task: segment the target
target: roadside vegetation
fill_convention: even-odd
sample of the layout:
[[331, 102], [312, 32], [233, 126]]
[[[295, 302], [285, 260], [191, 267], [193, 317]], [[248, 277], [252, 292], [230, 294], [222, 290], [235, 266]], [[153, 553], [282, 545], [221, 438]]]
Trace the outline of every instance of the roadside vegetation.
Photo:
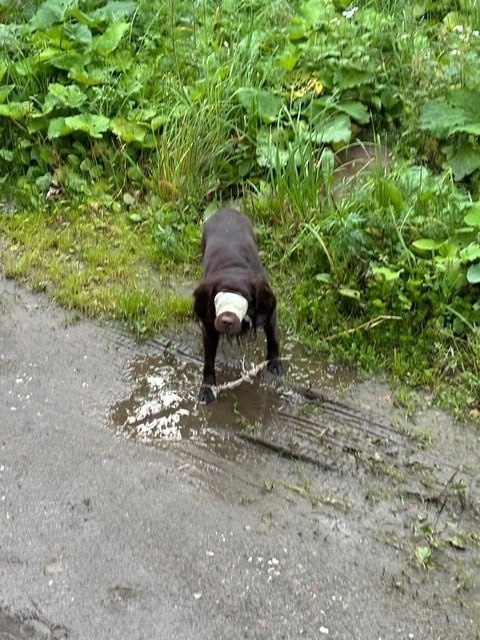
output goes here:
[[188, 319], [191, 307], [189, 292], [200, 272], [199, 238], [202, 218], [222, 202], [237, 201], [253, 217], [267, 266], [280, 301], [281, 325], [316, 351], [367, 370], [382, 367], [399, 383], [427, 387], [459, 414], [478, 417], [480, 392], [480, 9], [476, 0], [373, 0], [355, 4], [338, 0], [159, 0], [147, 1], [51, 0], [0, 0], [0, 224], [3, 269], [9, 276], [23, 278], [79, 312], [122, 319], [140, 335], [157, 331], [174, 319]]

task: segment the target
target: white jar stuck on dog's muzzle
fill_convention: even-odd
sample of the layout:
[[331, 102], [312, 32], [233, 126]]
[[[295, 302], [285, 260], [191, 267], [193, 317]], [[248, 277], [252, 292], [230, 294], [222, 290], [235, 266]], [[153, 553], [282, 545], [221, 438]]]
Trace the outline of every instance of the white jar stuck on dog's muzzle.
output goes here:
[[240, 323], [244, 320], [248, 310], [248, 302], [246, 298], [239, 294], [231, 292], [218, 292], [214, 299], [216, 317], [223, 313], [233, 313], [239, 319]]

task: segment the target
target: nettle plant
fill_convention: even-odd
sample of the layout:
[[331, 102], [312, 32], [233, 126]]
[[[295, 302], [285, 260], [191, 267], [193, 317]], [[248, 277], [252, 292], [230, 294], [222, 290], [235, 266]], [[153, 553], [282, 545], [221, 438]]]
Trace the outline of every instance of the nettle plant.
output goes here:
[[[421, 255], [430, 254], [436, 269], [460, 288], [468, 282], [472, 285], [480, 285], [480, 202], [475, 202], [469, 206], [463, 220], [464, 224], [450, 237], [444, 240], [437, 240], [430, 238], [420, 238], [412, 243], [413, 248]], [[480, 309], [480, 305], [476, 304], [477, 308]]]
[[23, 166], [28, 178], [48, 184], [56, 177], [59, 182], [65, 181], [65, 173], [80, 186], [86, 175], [89, 180], [105, 178], [104, 169], [112, 163], [111, 151], [102, 142], [108, 132], [111, 141], [122, 143], [133, 141], [145, 142], [152, 130], [144, 125], [140, 116], [127, 119], [121, 115], [127, 105], [131, 105], [142, 91], [142, 67], [136, 69], [136, 79], [131, 78], [134, 65], [127, 39], [137, 5], [133, 2], [112, 2], [100, 7], [100, 3], [82, 4], [65, 0], [46, 0], [30, 17], [24, 14], [18, 17], [26, 20], [21, 24], [12, 23], [3, 25], [0, 34], [0, 45], [4, 54], [0, 67], [0, 156], [6, 169]]
[[326, 330], [322, 323], [329, 318], [324, 307], [334, 305], [343, 324], [375, 321], [384, 318], [398, 319], [408, 317], [418, 331], [428, 325], [452, 329], [456, 335], [477, 334], [480, 274], [480, 204], [471, 202], [468, 195], [457, 190], [449, 176], [435, 176], [420, 166], [403, 166], [395, 172], [374, 174], [356, 186], [356, 190], [333, 207], [326, 206], [321, 215], [302, 225], [298, 241], [288, 260], [295, 256], [304, 263], [305, 283], [300, 284], [295, 296], [305, 319], [316, 330]]
[[[184, 169], [193, 173], [207, 166], [211, 178], [205, 192], [282, 172], [290, 165], [318, 164], [322, 149], [345, 146], [376, 117], [396, 117], [402, 104], [386, 69], [393, 52], [394, 17], [371, 8], [342, 10], [335, 2], [310, 0], [294, 9], [287, 4], [223, 2], [220, 7], [208, 2], [167, 2], [152, 6], [140, 1], [47, 0], [10, 12], [9, 21], [0, 27], [0, 161], [5, 174], [25, 171], [28, 180], [46, 188], [52, 182], [80, 191], [90, 182], [102, 189], [113, 183], [118, 190], [127, 182], [141, 183], [155, 172], [155, 166], [179, 165], [180, 158], [191, 158]], [[190, 147], [198, 144], [199, 134], [208, 137], [208, 155], [215, 160], [210, 166], [202, 156], [195, 166]], [[156, 180], [173, 191], [179, 188], [168, 171]], [[187, 142], [179, 149], [182, 137], [174, 132], [180, 130]]]
[[421, 110], [419, 122], [420, 128], [431, 133], [440, 143], [441, 154], [456, 180], [460, 181], [479, 174], [480, 166], [480, 92], [478, 88], [480, 81], [480, 13], [475, 3], [464, 2], [466, 9], [463, 13], [452, 11], [448, 12], [437, 29], [440, 47], [438, 62], [432, 70], [435, 80], [436, 97], [426, 102]]
[[324, 148], [334, 150], [344, 147], [372, 123], [372, 112], [377, 121], [398, 116], [401, 111], [401, 101], [386, 71], [388, 60], [393, 54], [393, 43], [390, 36], [395, 26], [393, 17], [377, 12], [374, 8], [338, 10], [336, 2], [311, 0], [300, 4], [298, 10], [278, 32], [260, 34], [260, 47], [272, 50], [271, 63], [263, 69], [264, 79], [262, 86], [241, 87], [237, 93], [237, 98], [247, 115], [249, 122], [254, 122], [252, 136], [255, 146], [256, 161], [260, 169], [274, 171], [277, 175], [293, 164], [298, 167], [309, 165], [313, 161], [319, 167]]

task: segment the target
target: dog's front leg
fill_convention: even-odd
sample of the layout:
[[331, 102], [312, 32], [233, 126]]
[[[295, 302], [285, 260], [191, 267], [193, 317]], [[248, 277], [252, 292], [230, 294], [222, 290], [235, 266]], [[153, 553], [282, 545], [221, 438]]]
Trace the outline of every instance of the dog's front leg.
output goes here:
[[211, 402], [215, 399], [215, 396], [211, 386], [215, 384], [215, 361], [219, 338], [219, 334], [213, 327], [207, 328], [202, 323], [204, 357], [203, 381], [199, 392], [198, 401], [203, 404], [207, 404]]
[[268, 362], [267, 366], [267, 370], [274, 375], [283, 375], [283, 369], [280, 359], [278, 334], [277, 325], [277, 314], [275, 309], [265, 324], [264, 328], [266, 336], [267, 346], [267, 353], [266, 358]]

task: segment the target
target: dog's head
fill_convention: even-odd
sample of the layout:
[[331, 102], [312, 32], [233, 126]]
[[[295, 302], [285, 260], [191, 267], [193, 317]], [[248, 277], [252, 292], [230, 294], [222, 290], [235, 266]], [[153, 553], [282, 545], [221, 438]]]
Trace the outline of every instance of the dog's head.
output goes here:
[[233, 336], [239, 335], [252, 328], [262, 325], [275, 309], [276, 305], [275, 297], [267, 281], [262, 277], [254, 277], [247, 281], [226, 283], [221, 281], [205, 280], [199, 284], [194, 293], [195, 302], [194, 307], [195, 314], [205, 326], [214, 326], [215, 330], [222, 334]]

